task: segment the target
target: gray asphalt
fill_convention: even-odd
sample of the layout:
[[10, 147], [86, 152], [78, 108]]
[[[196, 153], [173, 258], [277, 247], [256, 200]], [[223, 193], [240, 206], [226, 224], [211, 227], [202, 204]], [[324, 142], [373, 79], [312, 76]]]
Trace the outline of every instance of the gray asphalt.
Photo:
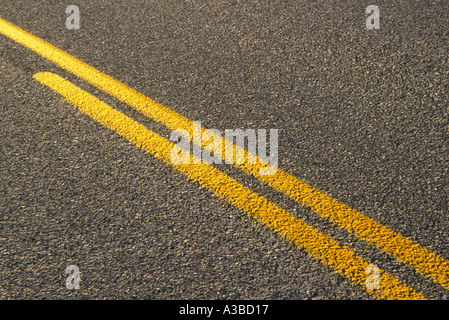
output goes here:
[[[449, 3], [445, 1], [254, 1], [125, 1], [75, 1], [81, 11], [81, 30], [65, 29], [67, 3], [58, 1], [0, 0], [0, 17], [24, 29], [176, 111], [211, 128], [279, 128], [279, 167], [449, 260], [449, 30]], [[0, 137], [1, 141], [0, 236], [0, 299], [373, 299], [367, 293], [243, 213], [89, 118], [32, 78], [35, 72], [54, 71], [168, 138], [170, 132], [0, 34]], [[431, 299], [449, 299], [448, 291], [343, 231], [290, 200], [226, 165], [221, 169], [344, 244], [382, 268], [396, 275]], [[81, 289], [68, 291], [65, 286], [65, 267], [74, 264], [81, 269]], [[365, 29], [365, 8], [372, 3], [380, 7], [380, 30]]]

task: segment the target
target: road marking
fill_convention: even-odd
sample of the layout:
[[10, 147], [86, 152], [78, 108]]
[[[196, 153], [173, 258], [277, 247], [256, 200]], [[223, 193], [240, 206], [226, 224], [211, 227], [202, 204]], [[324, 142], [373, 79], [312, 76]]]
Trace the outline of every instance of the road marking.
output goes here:
[[384, 270], [380, 270], [380, 290], [368, 289], [365, 285], [368, 276], [365, 269], [371, 264], [353, 251], [308, 225], [285, 210], [270, 202], [212, 166], [202, 162], [198, 165], [180, 164], [176, 165], [171, 162], [170, 153], [174, 144], [137, 122], [54, 73], [44, 72], [35, 74], [34, 78], [63, 96], [69, 102], [74, 105], [81, 111], [108, 128], [116, 132], [140, 148], [173, 167], [191, 179], [199, 183], [222, 199], [242, 210], [300, 248], [304, 248], [308, 253], [326, 265], [336, 270], [342, 275], [348, 278], [365, 290], [381, 299], [426, 299], [422, 295], [406, 285]]
[[[377, 247], [382, 251], [392, 256], [397, 260], [414, 268], [421, 274], [432, 279], [449, 291], [449, 262], [445, 259], [372, 219], [325, 194], [280, 169], [273, 175], [269, 176], [259, 175], [260, 164], [244, 164], [237, 167], [250, 174], [305, 206], [309, 207], [317, 214], [328, 219], [367, 243]], [[192, 135], [193, 122], [174, 111], [169, 109], [129, 87], [37, 37], [0, 18], [0, 33], [21, 44], [59, 66], [134, 108], [150, 118], [164, 125], [171, 130], [180, 129], [186, 129]], [[248, 153], [244, 150], [246, 158]], [[202, 131], [207, 130], [202, 127]]]

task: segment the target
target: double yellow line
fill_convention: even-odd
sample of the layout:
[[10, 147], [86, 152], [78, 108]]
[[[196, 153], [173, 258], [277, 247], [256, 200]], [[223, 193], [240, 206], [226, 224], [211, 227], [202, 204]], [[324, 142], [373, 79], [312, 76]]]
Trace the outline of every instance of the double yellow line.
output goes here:
[[[55, 74], [46, 72], [36, 74], [34, 78], [59, 93], [83, 112], [102, 124], [118, 133], [139, 147], [172, 166], [190, 178], [200, 183], [221, 198], [250, 214], [259, 221], [327, 265], [333, 268], [368, 292], [382, 299], [423, 299], [424, 297], [384, 270], [380, 271], [380, 289], [368, 289], [365, 284], [369, 275], [365, 272], [370, 263], [347, 247], [340, 244], [239, 183], [213, 167], [204, 163], [197, 165], [174, 165], [170, 160], [170, 152], [174, 144]], [[449, 290], [449, 262], [416, 243], [406, 238], [372, 219], [319, 191], [280, 169], [273, 175], [261, 175], [259, 168], [266, 166], [259, 163], [255, 165], [245, 164], [235, 166], [259, 179], [303, 205], [309, 207], [317, 214], [330, 220], [362, 240], [376, 247], [395, 258], [400, 262], [412, 267], [444, 288]], [[170, 129], [186, 129], [192, 136], [193, 122], [172, 110], [167, 108], [120, 82], [68, 54], [61, 50], [0, 18], [0, 33], [19, 43], [66, 70], [123, 102]]]

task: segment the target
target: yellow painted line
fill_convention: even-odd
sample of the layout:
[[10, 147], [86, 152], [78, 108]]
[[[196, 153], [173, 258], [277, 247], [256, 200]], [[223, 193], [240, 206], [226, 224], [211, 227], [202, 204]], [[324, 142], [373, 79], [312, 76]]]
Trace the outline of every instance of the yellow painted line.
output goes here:
[[[360, 239], [372, 245], [376, 246], [382, 251], [394, 257], [398, 261], [412, 267], [424, 276], [429, 277], [449, 291], [449, 262], [440, 256], [419, 245], [419, 244], [409, 239], [329, 196], [317, 190], [285, 172], [278, 170], [277, 173], [271, 176], [258, 176], [259, 179], [267, 183], [274, 188], [283, 192], [303, 205], [309, 207], [321, 216], [327, 218], [338, 225], [342, 228], [352, 233]], [[252, 174], [256, 175], [259, 173], [253, 169], [245, 166], [244, 171], [253, 171]]]
[[202, 162], [197, 165], [180, 164], [175, 166], [171, 161], [170, 153], [175, 144], [155, 133], [144, 126], [57, 75], [49, 72], [34, 74], [35, 79], [62, 95], [67, 101], [76, 106], [79, 110], [105, 126], [121, 135], [140, 148], [178, 170], [191, 179], [199, 183], [222, 199], [242, 210], [280, 235], [298, 247], [303, 248], [312, 256], [351, 280], [363, 289], [381, 299], [425, 299], [422, 295], [406, 285], [384, 270], [380, 270], [380, 289], [367, 289], [365, 285], [368, 276], [365, 272], [370, 263], [345, 246], [340, 244], [292, 215], [244, 186], [212, 166]]
[[[360, 239], [378, 247], [382, 251], [396, 258], [399, 262], [404, 263], [416, 269], [419, 273], [432, 279], [437, 283], [449, 290], [449, 261], [390, 229], [385, 226], [323, 193], [280, 169], [274, 175], [266, 176], [260, 174], [259, 169], [267, 166], [259, 164], [251, 165], [247, 164], [235, 166], [265, 182], [277, 190], [289, 196], [303, 205], [309, 207], [318, 214], [334, 222]], [[134, 108], [150, 118], [161, 123], [171, 130], [178, 129], [186, 129], [192, 136], [193, 122], [176, 112], [167, 108], [120, 82], [77, 59], [61, 50], [4, 20], [0, 18], [0, 33], [32, 50], [47, 59]]]

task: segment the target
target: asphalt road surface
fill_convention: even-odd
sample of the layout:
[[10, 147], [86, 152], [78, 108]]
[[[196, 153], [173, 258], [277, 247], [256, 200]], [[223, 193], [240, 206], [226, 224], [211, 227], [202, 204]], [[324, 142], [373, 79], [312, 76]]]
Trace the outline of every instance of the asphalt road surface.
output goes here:
[[[178, 1], [62, 1], [0, 0], [0, 137], [1, 141], [0, 194], [0, 299], [449, 299], [449, 1], [300, 1], [218, 1], [200, 0]], [[232, 164], [176, 166], [168, 161], [166, 143], [180, 118], [214, 129], [279, 129], [279, 169], [274, 176], [262, 176]], [[71, 4], [80, 8], [80, 29], [66, 29], [66, 7]], [[380, 7], [380, 29], [368, 30], [365, 23], [369, 4]], [[78, 266], [81, 278], [79, 289], [66, 288], [67, 266]], [[157, 115], [150, 117], [139, 103], [151, 98], [161, 104], [144, 105]], [[109, 105], [118, 117], [109, 116]]]

